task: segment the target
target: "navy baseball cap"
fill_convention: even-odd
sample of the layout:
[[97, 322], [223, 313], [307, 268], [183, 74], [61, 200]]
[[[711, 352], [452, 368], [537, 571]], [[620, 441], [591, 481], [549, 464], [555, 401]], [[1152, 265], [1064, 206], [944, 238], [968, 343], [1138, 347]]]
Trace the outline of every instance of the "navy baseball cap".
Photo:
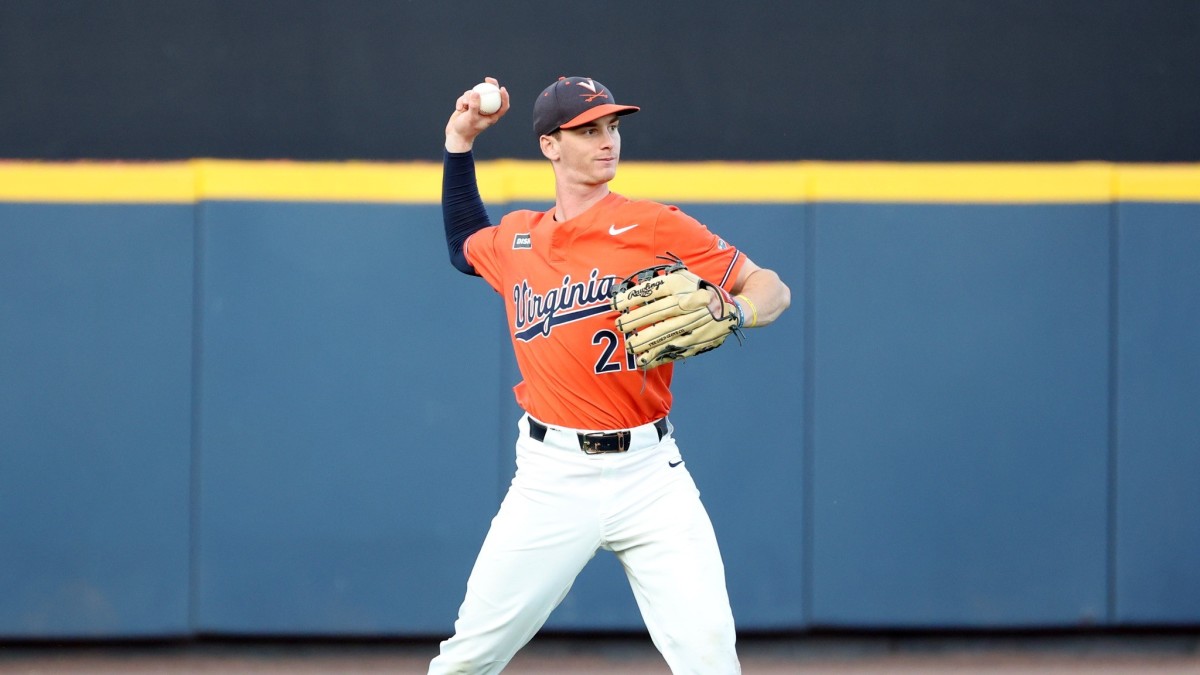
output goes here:
[[533, 130], [538, 137], [549, 134], [560, 128], [574, 128], [610, 114], [625, 115], [641, 110], [636, 106], [617, 104], [610, 90], [600, 83], [590, 78], [582, 77], [561, 77], [538, 96], [533, 109]]

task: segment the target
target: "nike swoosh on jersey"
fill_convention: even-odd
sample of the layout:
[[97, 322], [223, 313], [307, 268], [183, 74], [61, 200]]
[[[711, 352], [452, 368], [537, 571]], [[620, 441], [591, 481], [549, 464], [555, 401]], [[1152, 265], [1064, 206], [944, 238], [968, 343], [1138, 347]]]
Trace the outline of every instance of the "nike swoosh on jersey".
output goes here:
[[615, 236], [623, 233], [635, 228], [639, 226], [639, 224], [635, 223], [622, 228], [617, 228], [615, 224], [610, 225], [609, 234]]

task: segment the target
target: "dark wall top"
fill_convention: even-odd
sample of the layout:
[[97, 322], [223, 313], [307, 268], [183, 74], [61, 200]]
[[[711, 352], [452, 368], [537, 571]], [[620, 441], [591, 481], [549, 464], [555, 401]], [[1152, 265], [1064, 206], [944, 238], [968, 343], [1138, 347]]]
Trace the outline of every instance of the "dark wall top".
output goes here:
[[402, 160], [439, 158], [444, 122], [457, 95], [488, 74], [498, 77], [514, 95], [514, 111], [479, 147], [487, 157], [537, 158], [528, 115], [534, 95], [559, 75], [592, 75], [612, 88], [618, 98], [644, 107], [626, 126], [624, 157], [637, 160], [768, 159], [939, 161], [1200, 161], [1200, 3], [1193, 0], [998, 0], [868, 0], [729, 3], [723, 0], [612, 0], [604, 3], [358, 0], [107, 0], [7, 0], [0, 4], [0, 158], [172, 159], [193, 157]]

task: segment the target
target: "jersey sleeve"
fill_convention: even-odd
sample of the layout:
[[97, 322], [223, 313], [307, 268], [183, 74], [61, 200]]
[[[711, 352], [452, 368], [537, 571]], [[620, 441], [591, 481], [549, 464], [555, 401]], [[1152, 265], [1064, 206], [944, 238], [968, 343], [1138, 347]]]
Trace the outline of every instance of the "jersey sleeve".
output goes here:
[[655, 248], [665, 254], [678, 256], [690, 270], [705, 280], [731, 291], [745, 258], [737, 248], [709, 230], [706, 226], [673, 206], [665, 206], [659, 214], [655, 226]]
[[474, 268], [475, 272], [499, 292], [506, 276], [511, 277], [518, 268], [514, 268], [513, 250], [530, 249], [529, 239], [532, 229], [543, 214], [529, 210], [515, 210], [505, 214], [498, 225], [484, 228], [471, 235], [464, 243], [464, 255], [467, 262]]
[[492, 226], [483, 228], [469, 236], [464, 243], [464, 253], [466, 261], [473, 267], [476, 273], [495, 289], [499, 290], [499, 275], [501, 266], [498, 251], [495, 243], [501, 226]]

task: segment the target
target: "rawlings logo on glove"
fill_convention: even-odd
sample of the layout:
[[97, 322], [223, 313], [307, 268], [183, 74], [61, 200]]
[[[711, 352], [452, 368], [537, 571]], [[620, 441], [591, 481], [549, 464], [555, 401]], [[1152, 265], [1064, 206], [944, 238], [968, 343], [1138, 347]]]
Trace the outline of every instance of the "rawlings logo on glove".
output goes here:
[[[743, 321], [740, 308], [724, 289], [700, 278], [688, 270], [682, 261], [673, 257], [670, 264], [654, 266], [636, 272], [614, 288], [612, 296], [612, 307], [621, 313], [616, 322], [617, 327], [625, 336], [626, 348], [634, 357], [639, 368], [647, 370], [666, 363], [690, 357], [719, 347], [731, 333], [739, 337]], [[713, 296], [720, 299], [720, 312], [717, 316], [708, 308]]]

